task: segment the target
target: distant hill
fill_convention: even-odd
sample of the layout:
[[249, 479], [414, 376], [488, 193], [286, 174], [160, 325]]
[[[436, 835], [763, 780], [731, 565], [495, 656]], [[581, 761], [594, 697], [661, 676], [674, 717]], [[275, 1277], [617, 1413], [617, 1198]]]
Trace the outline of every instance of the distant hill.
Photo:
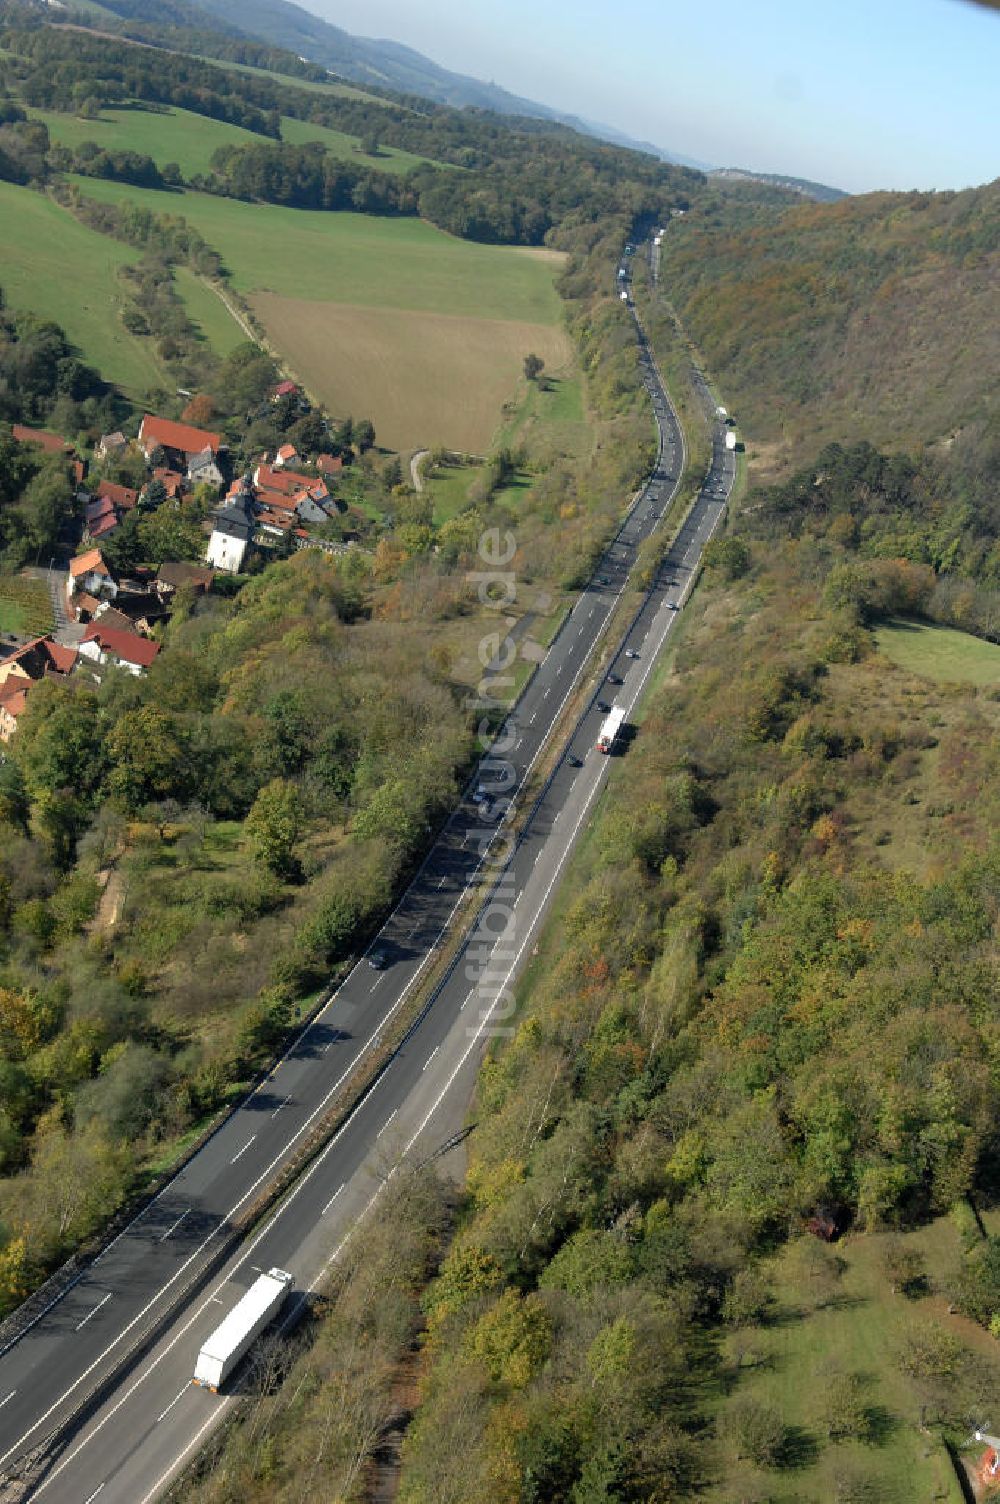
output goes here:
[[352, 82], [414, 95], [458, 108], [468, 107], [556, 122], [596, 138], [647, 153], [665, 161], [700, 169], [707, 164], [629, 136], [613, 127], [572, 115], [517, 95], [496, 84], [453, 72], [409, 47], [391, 40], [359, 38], [287, 0], [200, 0], [198, 7], [179, 0], [103, 0], [103, 7], [120, 16], [171, 25], [207, 22], [230, 35], [249, 37], [283, 48]]
[[1000, 322], [995, 318], [1000, 281], [1000, 183], [943, 193], [883, 193], [848, 197], [831, 204], [793, 205], [755, 224], [734, 226], [716, 206], [712, 219], [694, 203], [686, 218], [673, 220], [661, 252], [661, 284], [694, 337], [767, 468], [800, 466], [829, 440], [868, 440], [882, 447], [912, 447], [949, 437], [966, 423], [996, 409], [995, 373], [1000, 366]]
[[754, 182], [785, 189], [818, 202], [834, 202], [849, 195], [842, 190], [808, 180], [781, 174], [757, 172], [748, 169], [734, 168], [709, 168], [710, 177], [734, 181]]

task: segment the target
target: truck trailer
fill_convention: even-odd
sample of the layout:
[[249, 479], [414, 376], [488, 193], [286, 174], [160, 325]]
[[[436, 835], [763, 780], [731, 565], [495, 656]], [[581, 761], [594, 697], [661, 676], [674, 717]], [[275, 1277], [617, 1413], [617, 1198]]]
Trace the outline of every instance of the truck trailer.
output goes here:
[[734, 451], [736, 448], [737, 440], [735, 431], [731, 429], [726, 431], [725, 440], [725, 446], [727, 450]]
[[273, 1268], [265, 1274], [261, 1274], [219, 1326], [212, 1332], [199, 1353], [192, 1383], [216, 1392], [230, 1375], [260, 1333], [277, 1315], [292, 1285], [292, 1276], [281, 1269]]
[[610, 753], [619, 734], [625, 718], [625, 709], [614, 704], [603, 722], [600, 729], [596, 746], [598, 750], [605, 754]]

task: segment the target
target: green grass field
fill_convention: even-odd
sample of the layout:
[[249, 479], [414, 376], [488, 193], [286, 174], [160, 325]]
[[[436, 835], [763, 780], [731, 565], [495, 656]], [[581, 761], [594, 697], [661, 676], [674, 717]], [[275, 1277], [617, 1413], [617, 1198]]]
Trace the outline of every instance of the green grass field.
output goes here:
[[123, 300], [116, 269], [138, 258], [134, 251], [83, 226], [54, 201], [30, 189], [0, 182], [0, 282], [10, 307], [56, 321], [89, 362], [129, 394], [139, 395], [162, 382], [162, 373], [151, 344], [128, 334], [119, 319]]
[[[961, 1504], [962, 1495], [942, 1441], [920, 1428], [921, 1394], [899, 1367], [898, 1354], [906, 1328], [916, 1319], [939, 1320], [944, 1306], [939, 1297], [915, 1300], [893, 1293], [882, 1267], [882, 1237], [850, 1239], [827, 1251], [806, 1235], [773, 1261], [771, 1285], [777, 1301], [771, 1317], [761, 1326], [739, 1329], [726, 1339], [723, 1356], [729, 1380], [707, 1404], [721, 1437], [715, 1455], [720, 1476], [702, 1495], [711, 1504], [734, 1504], [735, 1499], [767, 1499], [770, 1504], [791, 1504], [862, 1496], [845, 1492], [844, 1474], [864, 1477], [870, 1491], [863, 1496], [887, 1504], [937, 1499]], [[788, 1458], [782, 1466], [759, 1469], [736, 1457], [725, 1417], [737, 1402], [748, 1398], [776, 1409], [789, 1430]], [[824, 1405], [832, 1374], [859, 1374], [872, 1427], [871, 1439], [831, 1440], [827, 1433]], [[958, 1244], [954, 1229], [944, 1219], [906, 1238], [917, 1247], [944, 1242]], [[818, 1267], [824, 1257], [842, 1260], [843, 1272], [831, 1281]], [[934, 1264], [933, 1249], [926, 1248], [928, 1272]]]
[[224, 356], [245, 340], [245, 336], [220, 299], [203, 281], [187, 268], [179, 266], [175, 268], [175, 285], [190, 317], [210, 346]]
[[43, 581], [18, 575], [0, 577], [0, 632], [30, 635], [39, 635], [51, 631], [53, 624], [53, 610], [48, 588]]
[[82, 192], [106, 202], [133, 201], [156, 211], [183, 215], [225, 259], [236, 288], [243, 293], [266, 291], [301, 300], [320, 300], [365, 307], [410, 309], [483, 319], [518, 320], [555, 326], [561, 321], [561, 305], [553, 283], [559, 259], [551, 252], [496, 247], [458, 240], [415, 218], [377, 218], [358, 214], [305, 211], [242, 202], [195, 193], [167, 194], [94, 179], [76, 178]]
[[442, 166], [452, 171], [462, 170], [447, 164], [433, 163], [431, 159], [386, 145], [380, 145], [378, 157], [371, 157], [359, 152], [359, 138], [325, 127], [291, 117], [282, 117], [281, 128], [283, 140], [292, 144], [301, 144], [319, 140], [332, 155], [366, 167], [395, 174], [404, 174], [415, 167], [428, 164]]
[[914, 621], [896, 620], [879, 627], [875, 633], [879, 649], [893, 662], [905, 670], [939, 682], [964, 683], [980, 686], [1000, 685], [1000, 647], [961, 631]]
[[[74, 149], [89, 141], [109, 150], [130, 150], [150, 156], [161, 168], [169, 162], [177, 162], [185, 178], [210, 172], [212, 155], [218, 147], [230, 145], [267, 144], [269, 139], [231, 124], [176, 108], [160, 111], [107, 108], [98, 120], [82, 119], [74, 115], [52, 111], [33, 110], [30, 117], [47, 125], [52, 141]], [[282, 121], [282, 139], [294, 145], [318, 140], [332, 155], [380, 171], [400, 175], [430, 160], [386, 145], [374, 159], [359, 153], [357, 137], [286, 116]]]
[[237, 126], [179, 109], [170, 109], [161, 113], [138, 109], [109, 109], [97, 120], [85, 120], [73, 115], [48, 111], [31, 111], [31, 118], [45, 123], [54, 142], [75, 149], [85, 142], [93, 142], [107, 150], [130, 150], [149, 156], [161, 168], [169, 162], [177, 162], [184, 177], [210, 172], [212, 153], [220, 146], [260, 143], [266, 139]]

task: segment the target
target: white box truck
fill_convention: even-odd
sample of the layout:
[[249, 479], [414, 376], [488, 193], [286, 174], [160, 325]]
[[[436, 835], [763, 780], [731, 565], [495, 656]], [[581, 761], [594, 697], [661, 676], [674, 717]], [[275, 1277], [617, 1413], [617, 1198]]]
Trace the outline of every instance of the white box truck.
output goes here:
[[256, 1280], [233, 1309], [209, 1337], [198, 1355], [192, 1383], [217, 1392], [260, 1333], [277, 1315], [292, 1285], [292, 1276], [281, 1269], [273, 1268]]
[[625, 718], [625, 711], [622, 707], [614, 705], [601, 725], [596, 746], [599, 751], [606, 754], [611, 752]]
[[736, 449], [737, 440], [735, 431], [731, 429], [726, 431], [725, 440], [725, 448], [732, 451]]

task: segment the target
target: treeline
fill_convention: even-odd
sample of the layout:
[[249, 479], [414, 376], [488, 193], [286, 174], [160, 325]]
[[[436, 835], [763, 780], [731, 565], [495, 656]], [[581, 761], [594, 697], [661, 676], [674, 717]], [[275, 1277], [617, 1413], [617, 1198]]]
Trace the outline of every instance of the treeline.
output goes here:
[[[177, 106], [244, 126], [260, 135], [279, 139], [281, 114], [400, 147], [434, 160], [404, 178], [333, 158], [317, 147], [282, 145], [222, 149], [217, 155], [215, 178], [197, 185], [242, 197], [312, 208], [348, 208], [375, 213], [418, 213], [449, 232], [472, 240], [538, 245], [553, 227], [581, 218], [595, 222], [609, 215], [664, 215], [671, 206], [686, 207], [689, 195], [704, 185], [703, 175], [666, 164], [644, 154], [601, 144], [558, 126], [424, 104], [420, 108], [348, 97], [315, 95], [267, 78], [228, 71], [196, 59], [77, 32], [71, 34], [42, 26], [4, 32], [4, 43], [16, 56], [11, 66], [26, 104], [93, 115], [104, 104], [150, 103]], [[145, 163], [114, 163], [88, 148], [90, 171], [148, 173]], [[437, 162], [463, 167], [463, 172], [444, 171]]]
[[1000, 512], [994, 480], [1000, 460], [1000, 423], [995, 417], [970, 426], [944, 456], [931, 451], [916, 459], [904, 455], [884, 456], [867, 443], [847, 448], [833, 444], [820, 453], [815, 464], [780, 486], [750, 496], [746, 526], [747, 535], [776, 544], [790, 532], [827, 553], [835, 541], [839, 560], [829, 568], [824, 587], [826, 597], [865, 626], [878, 619], [899, 614], [919, 615], [1000, 641]]
[[50, 456], [38, 447], [19, 444], [12, 439], [8, 425], [54, 426], [58, 432], [73, 434], [93, 428], [110, 429], [123, 415], [125, 406], [96, 372], [82, 361], [57, 325], [6, 310], [0, 289], [0, 566], [8, 571], [49, 556], [59, 546], [61, 535], [73, 516], [74, 486], [71, 477], [69, 456]]
[[47, 26], [34, 29], [3, 32], [3, 45], [18, 54], [19, 92], [28, 106], [44, 109], [96, 113], [103, 107], [137, 101], [175, 106], [276, 138], [280, 133], [276, 108], [257, 105], [255, 98], [275, 98], [277, 91], [188, 56], [90, 36], [84, 31], [58, 32]]
[[195, 185], [238, 198], [256, 200], [298, 208], [344, 210], [376, 214], [398, 213], [413, 214], [420, 212], [420, 196], [408, 178], [392, 175], [333, 156], [319, 142], [300, 145], [223, 146], [217, 149], [212, 156], [212, 177]]

